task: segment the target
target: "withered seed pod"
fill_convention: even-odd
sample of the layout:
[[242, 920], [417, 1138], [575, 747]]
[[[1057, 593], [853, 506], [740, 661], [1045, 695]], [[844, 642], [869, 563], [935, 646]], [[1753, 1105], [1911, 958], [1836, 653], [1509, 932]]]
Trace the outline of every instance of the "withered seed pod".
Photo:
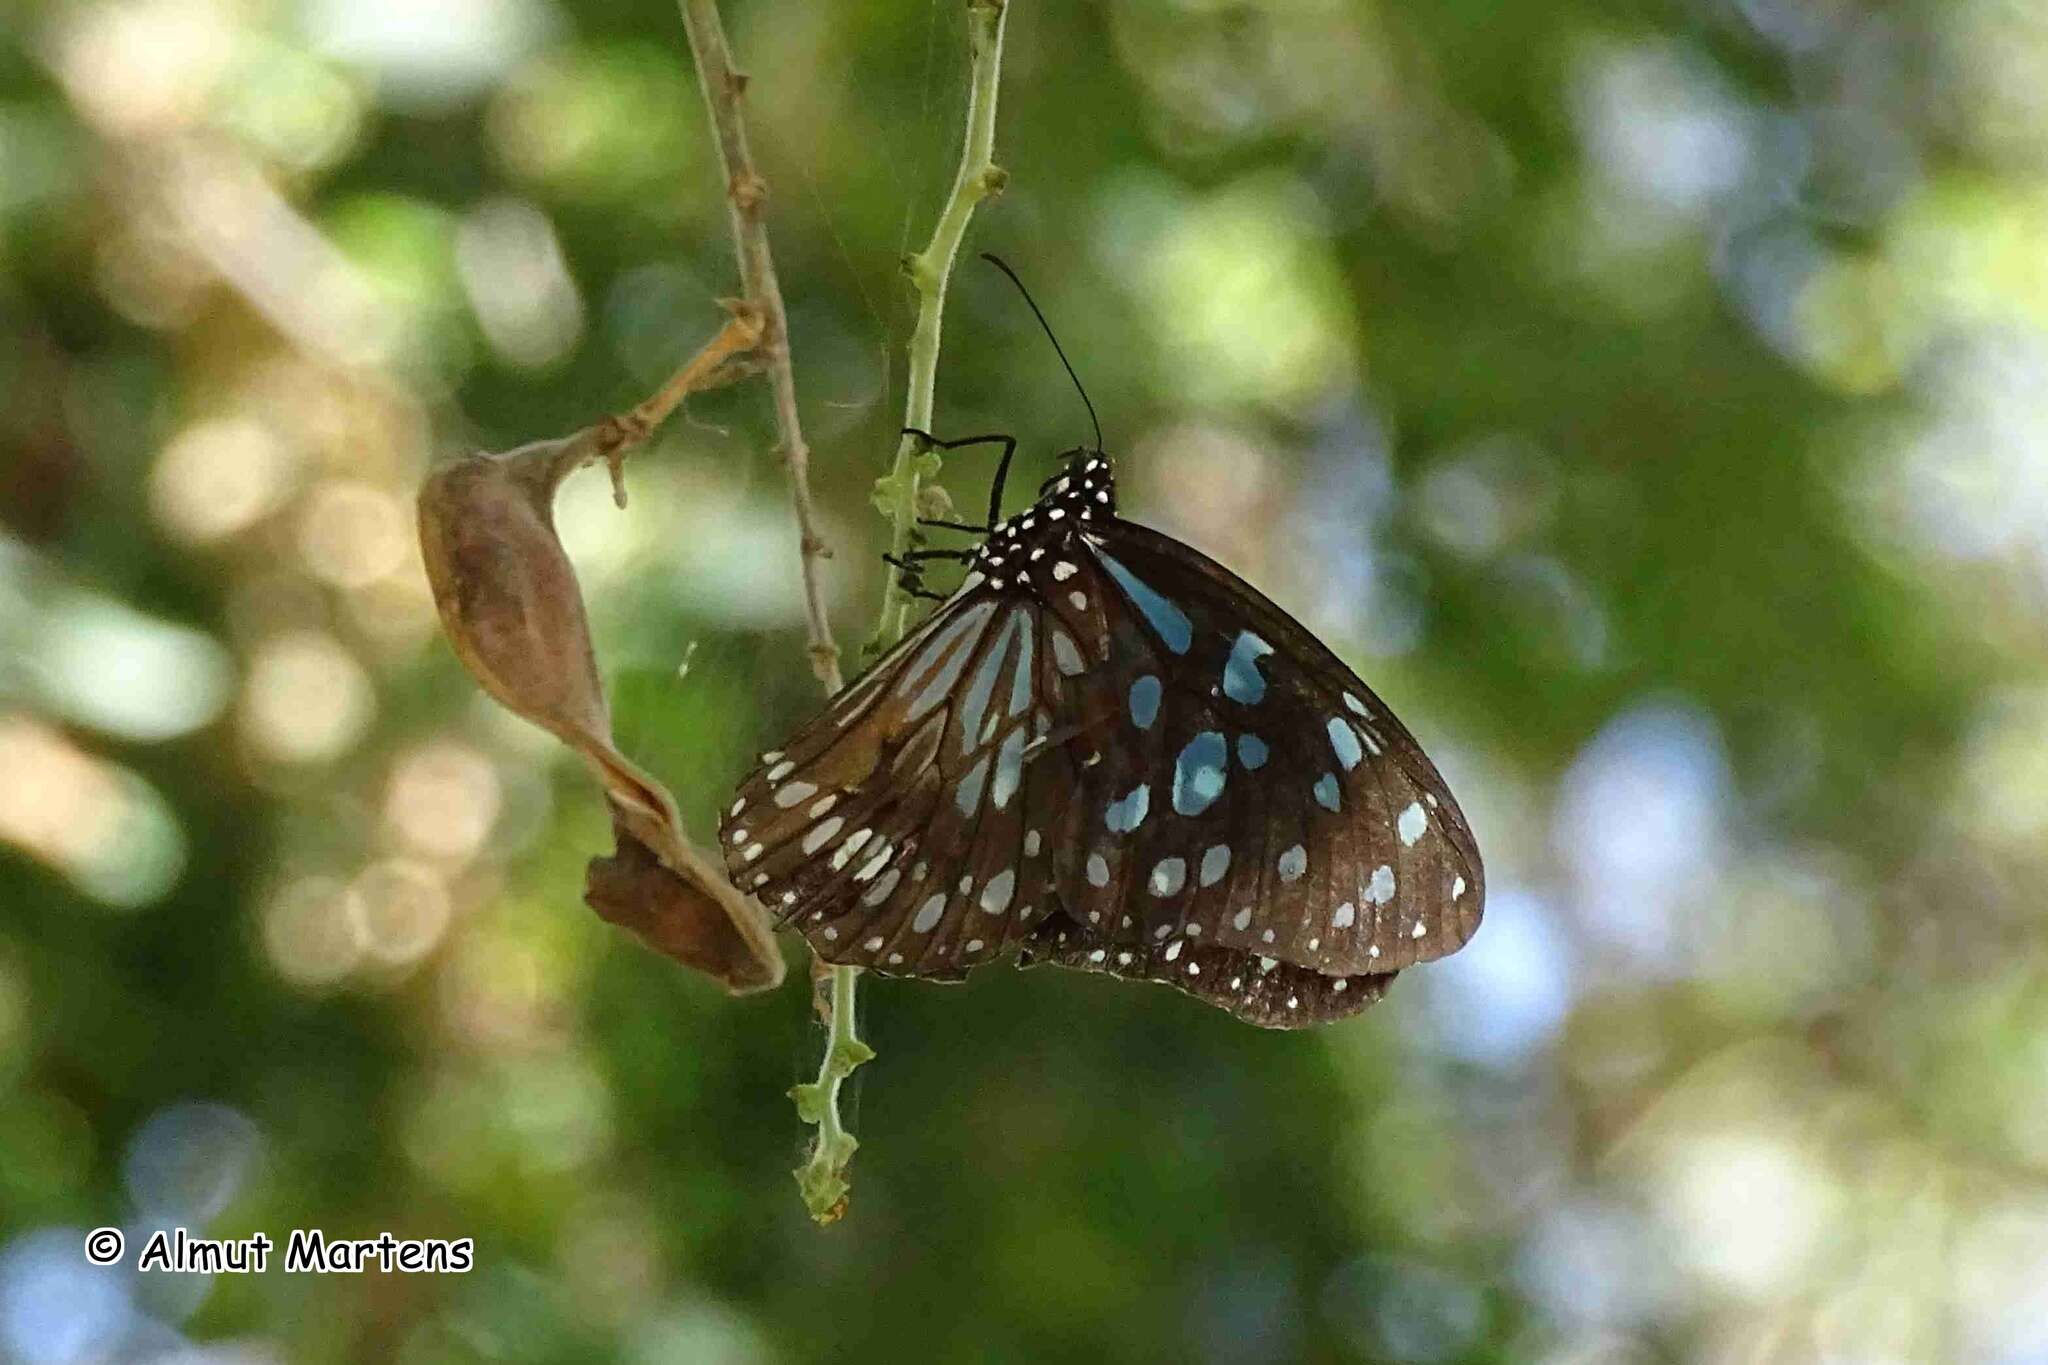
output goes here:
[[781, 982], [785, 968], [765, 915], [687, 842], [668, 791], [615, 750], [578, 581], [553, 526], [551, 501], [562, 478], [598, 454], [594, 429], [564, 439], [537, 442], [500, 455], [476, 454], [452, 462], [429, 476], [418, 497], [418, 526], [425, 567], [446, 635], [460, 660], [487, 692], [513, 712], [552, 732], [586, 758], [604, 785], [613, 810], [617, 853], [590, 863], [585, 900], [607, 920], [631, 930], [658, 951], [714, 977], [735, 993], [769, 988]]

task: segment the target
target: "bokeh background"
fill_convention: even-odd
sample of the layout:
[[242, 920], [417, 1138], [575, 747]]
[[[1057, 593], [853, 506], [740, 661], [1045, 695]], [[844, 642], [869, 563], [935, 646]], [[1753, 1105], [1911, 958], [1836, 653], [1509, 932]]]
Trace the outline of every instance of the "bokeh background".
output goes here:
[[[997, 157], [1013, 178], [969, 239], [1014, 261], [1060, 327], [1123, 463], [1126, 510], [1233, 563], [1355, 661], [1436, 754], [1482, 838], [1493, 894], [1477, 941], [1351, 1023], [1304, 1035], [1258, 1033], [1166, 990], [989, 968], [963, 988], [868, 983], [853, 1211], [829, 1231], [806, 1221], [789, 1175], [804, 1141], [784, 1091], [816, 1065], [804, 984], [733, 1002], [581, 907], [582, 862], [609, 845], [593, 784], [535, 732], [484, 705], [438, 636], [413, 537], [411, 495], [438, 458], [562, 433], [633, 402], [709, 333], [734, 280], [709, 142], [675, 8], [656, 0], [15, 0], [0, 28], [0, 1360], [39, 1365], [94, 1361], [1856, 1361], [2048, 1361], [2048, 150], [2048, 9], [2027, 0], [1519, 0], [1518, 4], [1014, 0]], [[790, 6], [727, 7], [753, 103], [843, 641], [868, 637], [880, 580], [869, 488], [894, 446], [910, 308], [896, 258], [923, 241], [956, 161], [965, 29], [957, 0]], [[745, 764], [818, 704], [802, 655], [794, 536], [758, 383], [703, 397], [631, 466], [623, 514], [595, 471], [571, 481], [559, 518], [584, 577], [623, 748], [674, 786], [699, 837]], [[1058, 366], [1002, 279], [969, 263], [948, 310], [938, 426], [1022, 436], [1022, 490], [1086, 427]], [[143, 1277], [84, 1264], [81, 1234], [95, 1226], [477, 1238], [467, 1277]], [[985, 496], [985, 466], [963, 461], [946, 481], [966, 506]]]

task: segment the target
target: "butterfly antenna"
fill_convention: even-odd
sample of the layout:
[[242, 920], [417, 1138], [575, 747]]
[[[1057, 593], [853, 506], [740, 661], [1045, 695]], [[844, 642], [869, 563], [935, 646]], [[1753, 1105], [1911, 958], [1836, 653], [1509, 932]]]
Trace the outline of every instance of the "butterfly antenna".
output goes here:
[[1044, 315], [1015, 271], [1000, 258], [991, 253], [983, 252], [980, 257], [1002, 271], [1016, 287], [1046, 334], [1088, 412], [1095, 435], [1095, 450], [1099, 453], [1102, 448], [1102, 434], [1096, 412], [1079, 378]]

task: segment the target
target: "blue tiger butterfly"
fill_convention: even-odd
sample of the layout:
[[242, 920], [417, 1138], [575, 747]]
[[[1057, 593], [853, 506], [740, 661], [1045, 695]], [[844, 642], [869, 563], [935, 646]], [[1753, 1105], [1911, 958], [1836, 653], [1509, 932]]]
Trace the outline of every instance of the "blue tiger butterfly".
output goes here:
[[1392, 712], [1326, 645], [1250, 585], [1188, 545], [1117, 516], [1116, 485], [1097, 425], [1095, 445], [1068, 450], [1029, 508], [1004, 520], [998, 510], [1015, 439], [985, 435], [935, 446], [1002, 445], [986, 526], [934, 523], [984, 536], [973, 551], [922, 550], [899, 566], [915, 591], [926, 560], [964, 559], [966, 576], [918, 626], [745, 778], [721, 822], [721, 846], [734, 881], [799, 930], [822, 960], [898, 975], [952, 981], [1001, 954], [1172, 985], [1258, 1026], [1290, 1027], [1345, 1018], [1380, 998], [1400, 969], [1456, 952], [1480, 925], [1485, 881], [1474, 834], [1435, 766]]

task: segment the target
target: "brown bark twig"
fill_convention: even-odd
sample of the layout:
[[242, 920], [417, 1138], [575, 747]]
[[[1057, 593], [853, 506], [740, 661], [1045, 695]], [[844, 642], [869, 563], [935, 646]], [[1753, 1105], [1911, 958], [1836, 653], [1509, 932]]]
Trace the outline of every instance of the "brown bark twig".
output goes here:
[[831, 552], [820, 532], [808, 482], [809, 449], [803, 437], [790, 356], [786, 313], [763, 219], [768, 186], [756, 168], [748, 144], [742, 106], [748, 78], [736, 69], [715, 0], [681, 0], [682, 19], [697, 65], [708, 116], [715, 132], [738, 268], [747, 303], [759, 311], [764, 329], [758, 350], [766, 367], [773, 398], [781, 457], [788, 474], [791, 498], [800, 534], [800, 563], [812, 670], [828, 694], [840, 690], [839, 652], [825, 607], [821, 563]]

